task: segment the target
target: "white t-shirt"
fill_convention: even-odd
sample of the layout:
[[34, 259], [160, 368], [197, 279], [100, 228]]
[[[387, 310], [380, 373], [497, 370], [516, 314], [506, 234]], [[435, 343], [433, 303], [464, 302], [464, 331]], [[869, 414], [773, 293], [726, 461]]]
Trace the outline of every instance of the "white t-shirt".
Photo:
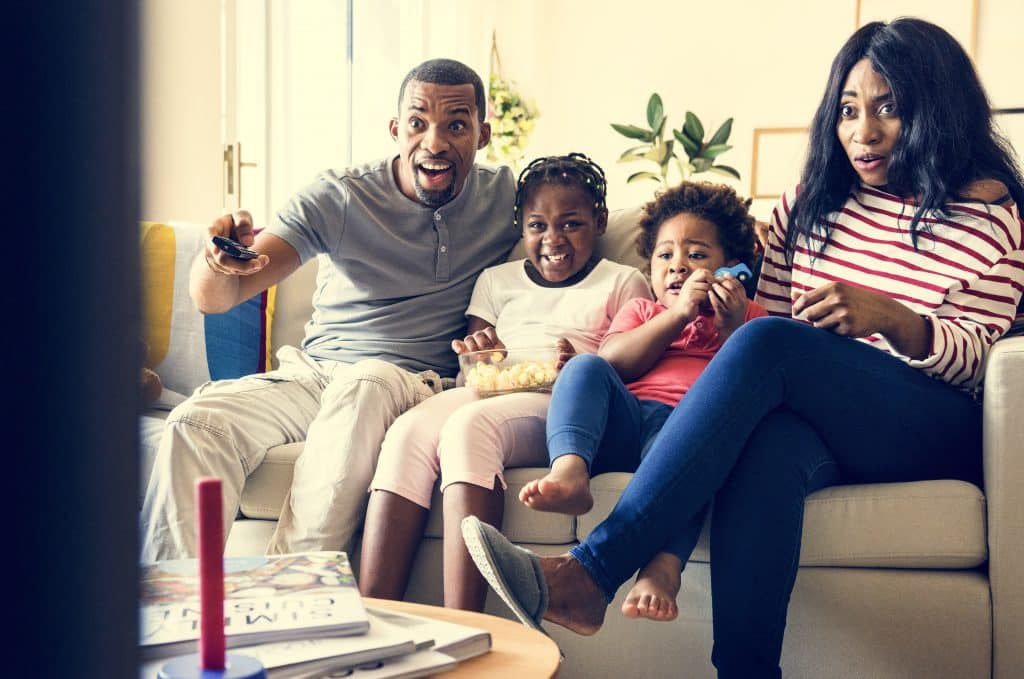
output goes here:
[[566, 337], [578, 353], [595, 353], [614, 316], [631, 298], [653, 299], [650, 285], [642, 273], [635, 268], [602, 259], [585, 278], [571, 286], [549, 288], [540, 286], [531, 281], [525, 270], [525, 260], [517, 260], [485, 269], [477, 279], [466, 315], [478, 317], [494, 325], [498, 338], [509, 348], [553, 346], [559, 337]]

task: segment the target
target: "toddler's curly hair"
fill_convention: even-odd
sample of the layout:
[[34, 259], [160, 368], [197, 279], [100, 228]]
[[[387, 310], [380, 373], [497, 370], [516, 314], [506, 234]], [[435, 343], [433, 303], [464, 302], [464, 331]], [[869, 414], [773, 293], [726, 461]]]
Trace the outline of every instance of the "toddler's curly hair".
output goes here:
[[655, 199], [644, 206], [643, 215], [639, 223], [640, 230], [636, 242], [637, 252], [649, 263], [655, 247], [659, 228], [666, 221], [679, 214], [688, 213], [707, 220], [716, 225], [718, 238], [728, 260], [736, 259], [752, 268], [755, 255], [754, 218], [748, 211], [752, 199], [741, 199], [732, 187], [703, 181], [699, 182], [683, 181], [678, 185], [658, 193]]

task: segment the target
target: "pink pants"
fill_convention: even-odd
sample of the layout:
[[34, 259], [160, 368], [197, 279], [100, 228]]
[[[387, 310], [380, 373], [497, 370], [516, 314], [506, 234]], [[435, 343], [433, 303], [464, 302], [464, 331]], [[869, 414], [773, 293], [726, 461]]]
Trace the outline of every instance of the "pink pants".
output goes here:
[[549, 394], [526, 392], [481, 399], [465, 386], [442, 392], [425, 400], [399, 417], [387, 431], [370, 490], [390, 491], [429, 510], [434, 484], [440, 474], [442, 492], [450, 483], [463, 482], [493, 490], [496, 476], [506, 489], [503, 473], [505, 467], [539, 466], [546, 467], [548, 463], [545, 432]]

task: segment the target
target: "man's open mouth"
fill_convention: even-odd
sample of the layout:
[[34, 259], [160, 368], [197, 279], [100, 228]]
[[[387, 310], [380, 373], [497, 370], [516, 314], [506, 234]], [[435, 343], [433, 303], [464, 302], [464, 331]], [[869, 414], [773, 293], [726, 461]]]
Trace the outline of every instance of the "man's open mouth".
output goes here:
[[542, 257], [553, 263], [560, 263], [564, 261], [568, 258], [568, 253], [562, 253], [560, 254], [546, 254], [542, 255]]
[[420, 162], [417, 166], [419, 171], [426, 176], [431, 183], [435, 181], [443, 178], [453, 171], [454, 167], [453, 163], [441, 160], [428, 160]]

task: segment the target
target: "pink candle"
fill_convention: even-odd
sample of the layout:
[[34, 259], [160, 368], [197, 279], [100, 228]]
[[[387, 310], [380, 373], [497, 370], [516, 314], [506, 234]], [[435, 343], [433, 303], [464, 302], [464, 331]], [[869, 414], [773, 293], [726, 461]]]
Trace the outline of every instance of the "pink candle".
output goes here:
[[221, 480], [216, 478], [201, 478], [196, 483], [197, 526], [199, 547], [198, 560], [200, 588], [200, 626], [199, 649], [200, 667], [205, 670], [225, 670], [223, 539]]

